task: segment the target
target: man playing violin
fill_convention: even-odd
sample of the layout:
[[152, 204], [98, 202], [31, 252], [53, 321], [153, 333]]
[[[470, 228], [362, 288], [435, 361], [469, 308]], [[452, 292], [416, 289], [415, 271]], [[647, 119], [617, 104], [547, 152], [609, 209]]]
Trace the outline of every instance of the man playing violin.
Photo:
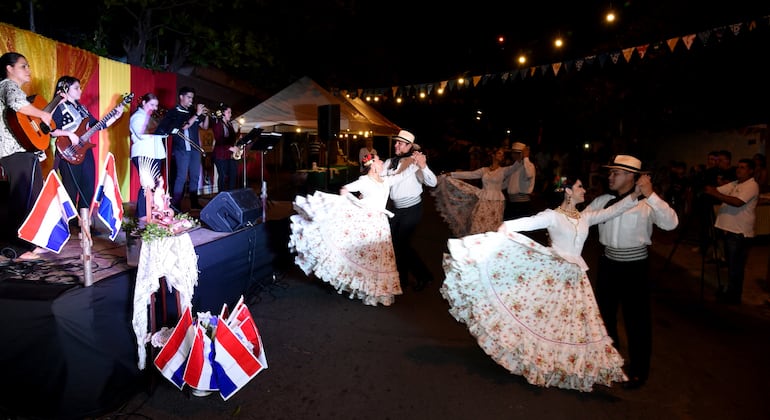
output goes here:
[[199, 137], [199, 129], [209, 129], [209, 118], [208, 111], [202, 103], [193, 108], [193, 101], [196, 93], [192, 87], [180, 87], [178, 94], [178, 105], [166, 113], [159, 124], [156, 134], [173, 134], [172, 141], [172, 153], [176, 173], [172, 191], [172, 204], [177, 210], [181, 210], [181, 203], [184, 196], [184, 186], [189, 177], [188, 185], [191, 209], [199, 209], [203, 208], [198, 199], [198, 190], [201, 171], [201, 145]]

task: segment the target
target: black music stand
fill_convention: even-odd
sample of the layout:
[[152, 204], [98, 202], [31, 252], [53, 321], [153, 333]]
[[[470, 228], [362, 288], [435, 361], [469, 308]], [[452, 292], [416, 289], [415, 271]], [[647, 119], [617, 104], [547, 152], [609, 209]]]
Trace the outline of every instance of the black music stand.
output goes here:
[[266, 223], [267, 193], [267, 184], [264, 175], [264, 164], [265, 156], [268, 151], [273, 149], [276, 144], [281, 140], [283, 134], [275, 132], [263, 133], [261, 129], [253, 129], [260, 131], [257, 133], [258, 137], [254, 140], [250, 149], [261, 152], [260, 166], [261, 178], [261, 191], [262, 213], [262, 223]]
[[[235, 146], [243, 148], [245, 151], [245, 147], [254, 142], [259, 136], [263, 129], [259, 128], [253, 128], [252, 130], [240, 139], [236, 141]], [[248, 188], [247, 173], [247, 153], [243, 153], [243, 188]]]

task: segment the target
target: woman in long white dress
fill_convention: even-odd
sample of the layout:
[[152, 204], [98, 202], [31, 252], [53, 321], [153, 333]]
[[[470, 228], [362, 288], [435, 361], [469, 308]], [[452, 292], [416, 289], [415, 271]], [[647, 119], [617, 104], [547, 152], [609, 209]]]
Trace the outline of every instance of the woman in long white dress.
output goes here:
[[[586, 271], [588, 266], [580, 255], [590, 227], [614, 217], [638, 204], [637, 195], [632, 194], [610, 207], [594, 212], [579, 212], [575, 206], [583, 202], [585, 191], [581, 182], [562, 178], [557, 193], [564, 196], [561, 204], [554, 209], [547, 209], [533, 216], [506, 221], [494, 232], [448, 240], [449, 253], [444, 256], [445, 280], [440, 291], [450, 305], [449, 311], [455, 319], [466, 324], [482, 349], [498, 363], [514, 374], [524, 376], [530, 384], [547, 387], [552, 386], [590, 392], [594, 384], [609, 385], [628, 380], [622, 370], [623, 359], [614, 347], [601, 318]], [[552, 246], [546, 247], [517, 232], [546, 228], [549, 234]]]
[[[342, 187], [339, 195], [318, 191], [307, 197], [297, 196], [293, 204], [298, 214], [290, 216], [291, 227], [289, 250], [296, 253], [295, 262], [307, 275], [311, 273], [331, 285], [341, 294], [347, 293], [351, 299], [361, 299], [365, 305], [392, 305], [395, 295], [403, 294], [396, 266], [388, 218], [393, 216], [386, 208], [390, 187], [416, 172], [419, 164], [403, 165], [406, 169], [395, 175], [382, 177], [383, 163], [377, 155], [368, 154], [361, 161], [366, 173], [357, 180]], [[425, 161], [424, 155], [413, 156], [414, 162]], [[361, 198], [354, 196], [353, 192], [360, 192]]]
[[[430, 192], [435, 198], [435, 205], [438, 212], [447, 223], [454, 237], [460, 237], [473, 234], [496, 230], [503, 221], [503, 216], [505, 205], [505, 198], [502, 192], [504, 182], [512, 171], [513, 166], [499, 166], [504, 158], [504, 149], [500, 148], [493, 154], [491, 165], [471, 171], [456, 171], [440, 176], [437, 187]], [[481, 179], [482, 189], [461, 180]]]

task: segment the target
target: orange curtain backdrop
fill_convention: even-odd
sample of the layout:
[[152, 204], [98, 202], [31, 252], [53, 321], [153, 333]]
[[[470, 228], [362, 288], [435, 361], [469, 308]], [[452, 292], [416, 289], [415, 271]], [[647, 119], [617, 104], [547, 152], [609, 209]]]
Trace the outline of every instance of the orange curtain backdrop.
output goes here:
[[8, 52], [15, 51], [15, 37], [18, 29], [12, 26], [0, 22], [0, 55]]
[[[130, 114], [129, 107], [123, 107], [123, 114], [120, 119], [108, 128], [99, 132], [99, 149], [97, 157], [97, 169], [100, 174], [108, 152], [112, 153], [115, 157], [115, 166], [117, 178], [120, 185], [121, 195], [125, 200], [129, 202], [130, 182], [130, 155], [129, 122]], [[124, 97], [131, 92], [131, 66], [127, 64], [105, 58], [99, 57], [99, 84], [99, 102], [98, 106], [100, 119], [113, 110], [120, 104]]]

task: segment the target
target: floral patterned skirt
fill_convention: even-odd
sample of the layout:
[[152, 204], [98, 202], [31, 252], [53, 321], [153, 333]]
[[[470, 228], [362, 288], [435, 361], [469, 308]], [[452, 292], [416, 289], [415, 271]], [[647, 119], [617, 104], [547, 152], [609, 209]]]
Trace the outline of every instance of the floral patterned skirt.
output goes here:
[[435, 206], [438, 212], [448, 225], [453, 237], [457, 237], [497, 230], [503, 222], [503, 216], [505, 204], [504, 200], [493, 200], [479, 199], [478, 196], [482, 190], [475, 186], [463, 181], [446, 176], [441, 176], [437, 185], [431, 192], [435, 199]]
[[525, 377], [530, 384], [547, 387], [552, 386], [590, 392], [595, 383], [607, 386], [627, 379], [622, 370], [623, 360], [608, 335], [594, 298], [592, 287], [585, 273], [577, 266], [551, 253], [550, 249], [521, 234], [513, 233], [511, 239], [496, 231], [448, 240], [449, 253], [444, 256], [443, 264], [446, 277], [440, 291], [450, 305], [449, 311], [455, 319], [466, 324], [482, 349], [498, 363], [512, 373]]
[[349, 294], [350, 298], [361, 299], [364, 304], [375, 306], [379, 304], [388, 306], [393, 303], [395, 295], [402, 295], [392, 244], [390, 228], [387, 217], [383, 212], [358, 206], [346, 197], [318, 191], [309, 197], [297, 196], [293, 204], [298, 214], [290, 216], [291, 230], [289, 241], [289, 250], [296, 253], [295, 262], [306, 274], [314, 273], [317, 277], [330, 284], [341, 294]]

